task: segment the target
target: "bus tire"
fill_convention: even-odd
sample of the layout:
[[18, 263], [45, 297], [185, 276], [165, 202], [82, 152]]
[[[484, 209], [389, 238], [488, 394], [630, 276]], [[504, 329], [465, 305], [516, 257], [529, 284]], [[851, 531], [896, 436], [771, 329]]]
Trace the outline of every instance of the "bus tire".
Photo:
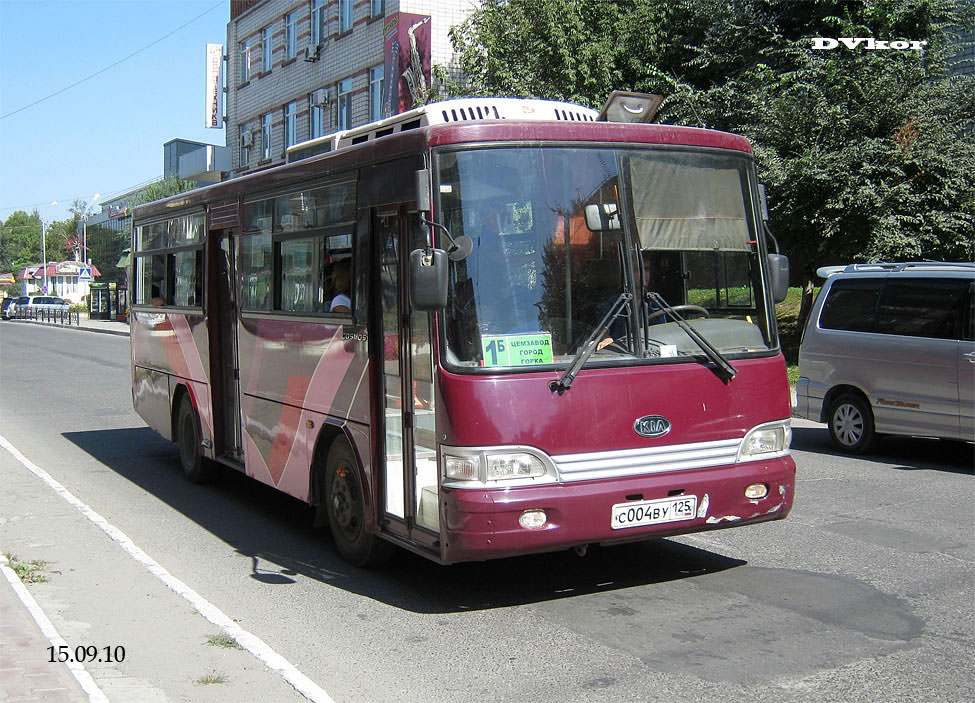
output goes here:
[[367, 532], [365, 524], [365, 503], [355, 455], [346, 438], [340, 437], [334, 441], [329, 451], [325, 469], [325, 496], [329, 526], [338, 551], [345, 560], [358, 567], [375, 566], [384, 562], [392, 555], [393, 545], [379, 537]]
[[199, 420], [188, 393], [184, 393], [181, 398], [176, 421], [176, 439], [179, 452], [180, 463], [185, 477], [191, 482], [196, 484], [210, 482], [214, 477], [214, 466], [201, 452], [202, 437]]
[[846, 453], [861, 454], [865, 452], [872, 446], [875, 436], [873, 416], [868, 402], [858, 394], [852, 393], [843, 393], [832, 402], [829, 409], [827, 420], [830, 436], [835, 446]]

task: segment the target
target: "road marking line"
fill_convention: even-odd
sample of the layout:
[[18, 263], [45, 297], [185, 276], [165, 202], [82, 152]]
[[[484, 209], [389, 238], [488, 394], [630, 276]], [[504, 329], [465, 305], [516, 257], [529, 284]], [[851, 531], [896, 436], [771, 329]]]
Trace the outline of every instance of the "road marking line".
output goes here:
[[33, 463], [5, 438], [0, 435], [0, 446], [45, 483], [63, 499], [76, 508], [90, 521], [102, 530], [132, 558], [140, 563], [170, 589], [185, 599], [204, 617], [234, 639], [246, 650], [278, 674], [306, 698], [315, 703], [334, 703], [333, 699], [320, 687], [259, 638], [243, 629], [229, 617], [154, 560], [121, 531], [76, 497], [42, 468]]
[[[8, 564], [8, 560], [5, 555], [0, 555], [0, 569], [27, 610], [43, 634], [55, 649], [60, 651], [60, 647], [68, 647], [67, 643], [59, 634], [53, 624], [21, 581], [17, 574]], [[110, 701], [97, 685], [92, 677], [82, 664], [70, 658], [65, 664], [73, 676], [87, 695], [90, 703], [110, 703]]]

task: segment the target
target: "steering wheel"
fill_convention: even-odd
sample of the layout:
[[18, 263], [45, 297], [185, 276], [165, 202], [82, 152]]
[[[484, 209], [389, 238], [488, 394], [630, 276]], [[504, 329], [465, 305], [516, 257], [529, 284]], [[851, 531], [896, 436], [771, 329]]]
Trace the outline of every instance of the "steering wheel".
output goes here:
[[665, 315], [671, 310], [681, 313], [682, 316], [692, 315], [704, 318], [709, 318], [711, 313], [705, 308], [697, 305], [685, 304], [672, 306], [669, 310], [660, 309], [649, 314], [647, 318], [647, 322], [651, 322], [655, 319]]

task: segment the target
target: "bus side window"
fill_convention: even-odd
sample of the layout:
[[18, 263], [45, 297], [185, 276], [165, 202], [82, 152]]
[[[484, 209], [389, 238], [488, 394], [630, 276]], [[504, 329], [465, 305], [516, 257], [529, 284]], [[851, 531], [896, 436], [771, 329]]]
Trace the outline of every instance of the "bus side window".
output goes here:
[[351, 259], [346, 258], [338, 261], [334, 264], [329, 275], [329, 285], [328, 290], [330, 299], [328, 311], [333, 313], [346, 314], [351, 314]]

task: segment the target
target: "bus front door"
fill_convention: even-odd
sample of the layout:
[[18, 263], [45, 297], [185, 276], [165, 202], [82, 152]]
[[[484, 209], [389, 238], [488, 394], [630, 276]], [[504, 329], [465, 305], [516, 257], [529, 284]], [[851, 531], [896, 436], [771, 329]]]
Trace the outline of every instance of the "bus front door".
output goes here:
[[233, 230], [210, 230], [209, 235], [209, 267], [213, 274], [210, 278], [207, 291], [210, 338], [210, 362], [215, 436], [215, 455], [238, 461], [243, 461], [238, 379], [236, 280], [234, 264]]
[[416, 213], [399, 208], [377, 212], [374, 219], [379, 258], [379, 275], [376, 279], [379, 290], [383, 412], [384, 506], [386, 529], [423, 546], [434, 548], [439, 537], [438, 472], [435, 433], [435, 395], [433, 391], [433, 356], [429, 313], [413, 311], [409, 305], [406, 267], [409, 251], [425, 245], [425, 238]]

